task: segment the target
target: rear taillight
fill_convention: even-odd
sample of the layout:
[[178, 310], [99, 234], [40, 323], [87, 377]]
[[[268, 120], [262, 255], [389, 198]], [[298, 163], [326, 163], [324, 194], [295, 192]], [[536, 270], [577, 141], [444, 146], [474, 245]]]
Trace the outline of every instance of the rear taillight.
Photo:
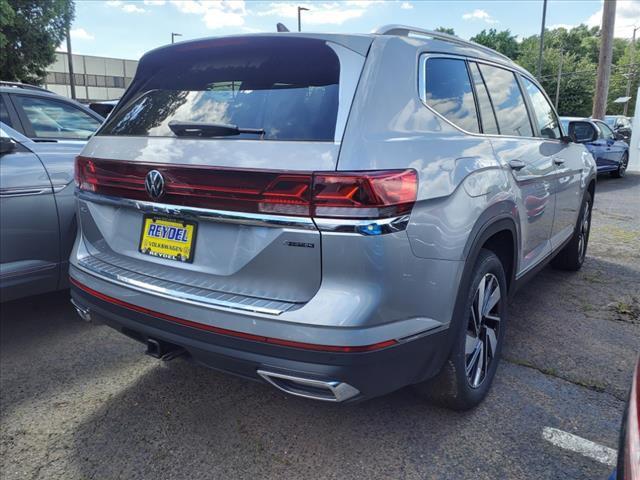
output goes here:
[[[81, 156], [76, 158], [76, 184], [80, 190], [138, 200], [150, 200], [175, 205], [245, 212], [325, 218], [346, 218], [369, 219], [387, 218], [406, 214], [411, 211], [417, 195], [417, 174], [413, 169], [358, 172], [323, 172], [285, 173], [274, 171], [243, 170], [183, 165], [161, 165], [87, 158]], [[164, 178], [164, 189], [161, 196], [152, 199], [145, 187], [145, 178], [150, 170], [158, 170]]]
[[386, 218], [405, 214], [410, 212], [416, 199], [417, 191], [417, 173], [413, 170], [402, 170], [342, 173], [314, 173], [313, 193], [312, 195], [314, 210], [313, 216], [333, 218], [337, 217], [356, 218]]

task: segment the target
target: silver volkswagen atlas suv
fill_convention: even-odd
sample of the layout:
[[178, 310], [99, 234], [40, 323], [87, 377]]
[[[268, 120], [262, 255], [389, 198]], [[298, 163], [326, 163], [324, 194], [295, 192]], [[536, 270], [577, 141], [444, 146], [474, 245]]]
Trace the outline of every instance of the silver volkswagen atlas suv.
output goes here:
[[71, 257], [72, 300], [83, 318], [98, 320], [147, 345], [148, 354], [167, 360], [182, 355], [207, 366], [268, 383], [290, 394], [331, 402], [359, 401], [412, 385], [424, 396], [454, 409], [470, 409], [485, 397], [496, 371], [508, 320], [507, 297], [530, 275], [552, 260], [559, 267], [577, 271], [585, 259], [596, 176], [594, 160], [584, 147], [565, 136], [546, 94], [529, 73], [494, 51], [445, 34], [392, 25], [366, 35], [275, 33], [201, 39], [162, 47], [145, 54], [125, 95], [76, 161], [78, 235]]

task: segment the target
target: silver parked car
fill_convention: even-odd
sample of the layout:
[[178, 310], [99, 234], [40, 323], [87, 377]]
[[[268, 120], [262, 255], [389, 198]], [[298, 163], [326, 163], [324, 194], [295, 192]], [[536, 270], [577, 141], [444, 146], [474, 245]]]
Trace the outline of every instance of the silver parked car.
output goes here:
[[326, 401], [356, 401], [410, 386], [456, 410], [473, 407], [486, 395], [495, 373], [508, 319], [507, 296], [530, 275], [554, 257], [556, 266], [576, 271], [585, 259], [596, 176], [595, 162], [585, 148], [564, 136], [555, 111], [534, 77], [496, 52], [445, 34], [392, 26], [370, 35], [268, 34], [194, 40], [157, 49], [143, 56], [134, 81], [101, 129], [89, 142], [76, 163], [79, 233], [71, 257], [72, 298], [81, 316], [104, 322], [147, 345], [147, 353], [167, 360], [183, 353], [197, 362], [252, 379], [263, 380], [290, 394]]
[[74, 161], [86, 143], [87, 138], [95, 132], [102, 122], [102, 117], [73, 101], [39, 88], [21, 84], [2, 82], [0, 86], [0, 279], [0, 300], [5, 301], [68, 287], [68, 259], [76, 234], [74, 187], [73, 183]]

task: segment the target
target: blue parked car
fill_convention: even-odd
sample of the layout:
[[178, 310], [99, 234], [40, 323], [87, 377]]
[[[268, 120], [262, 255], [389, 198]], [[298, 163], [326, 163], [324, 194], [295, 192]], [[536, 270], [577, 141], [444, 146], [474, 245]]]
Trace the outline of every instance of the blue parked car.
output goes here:
[[570, 117], [561, 117], [561, 122], [563, 129], [575, 142], [584, 144], [594, 157], [596, 161], [598, 174], [608, 172], [615, 178], [620, 178], [625, 175], [629, 159], [629, 145], [603, 121], [597, 119]]

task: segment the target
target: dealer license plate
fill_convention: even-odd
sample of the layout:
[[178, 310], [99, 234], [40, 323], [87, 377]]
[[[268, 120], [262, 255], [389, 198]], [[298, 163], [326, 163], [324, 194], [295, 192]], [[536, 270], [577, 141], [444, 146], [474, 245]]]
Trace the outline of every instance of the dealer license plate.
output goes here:
[[139, 250], [141, 253], [161, 258], [183, 262], [192, 262], [194, 252], [197, 224], [193, 222], [166, 218], [153, 215], [147, 215], [144, 217]]

